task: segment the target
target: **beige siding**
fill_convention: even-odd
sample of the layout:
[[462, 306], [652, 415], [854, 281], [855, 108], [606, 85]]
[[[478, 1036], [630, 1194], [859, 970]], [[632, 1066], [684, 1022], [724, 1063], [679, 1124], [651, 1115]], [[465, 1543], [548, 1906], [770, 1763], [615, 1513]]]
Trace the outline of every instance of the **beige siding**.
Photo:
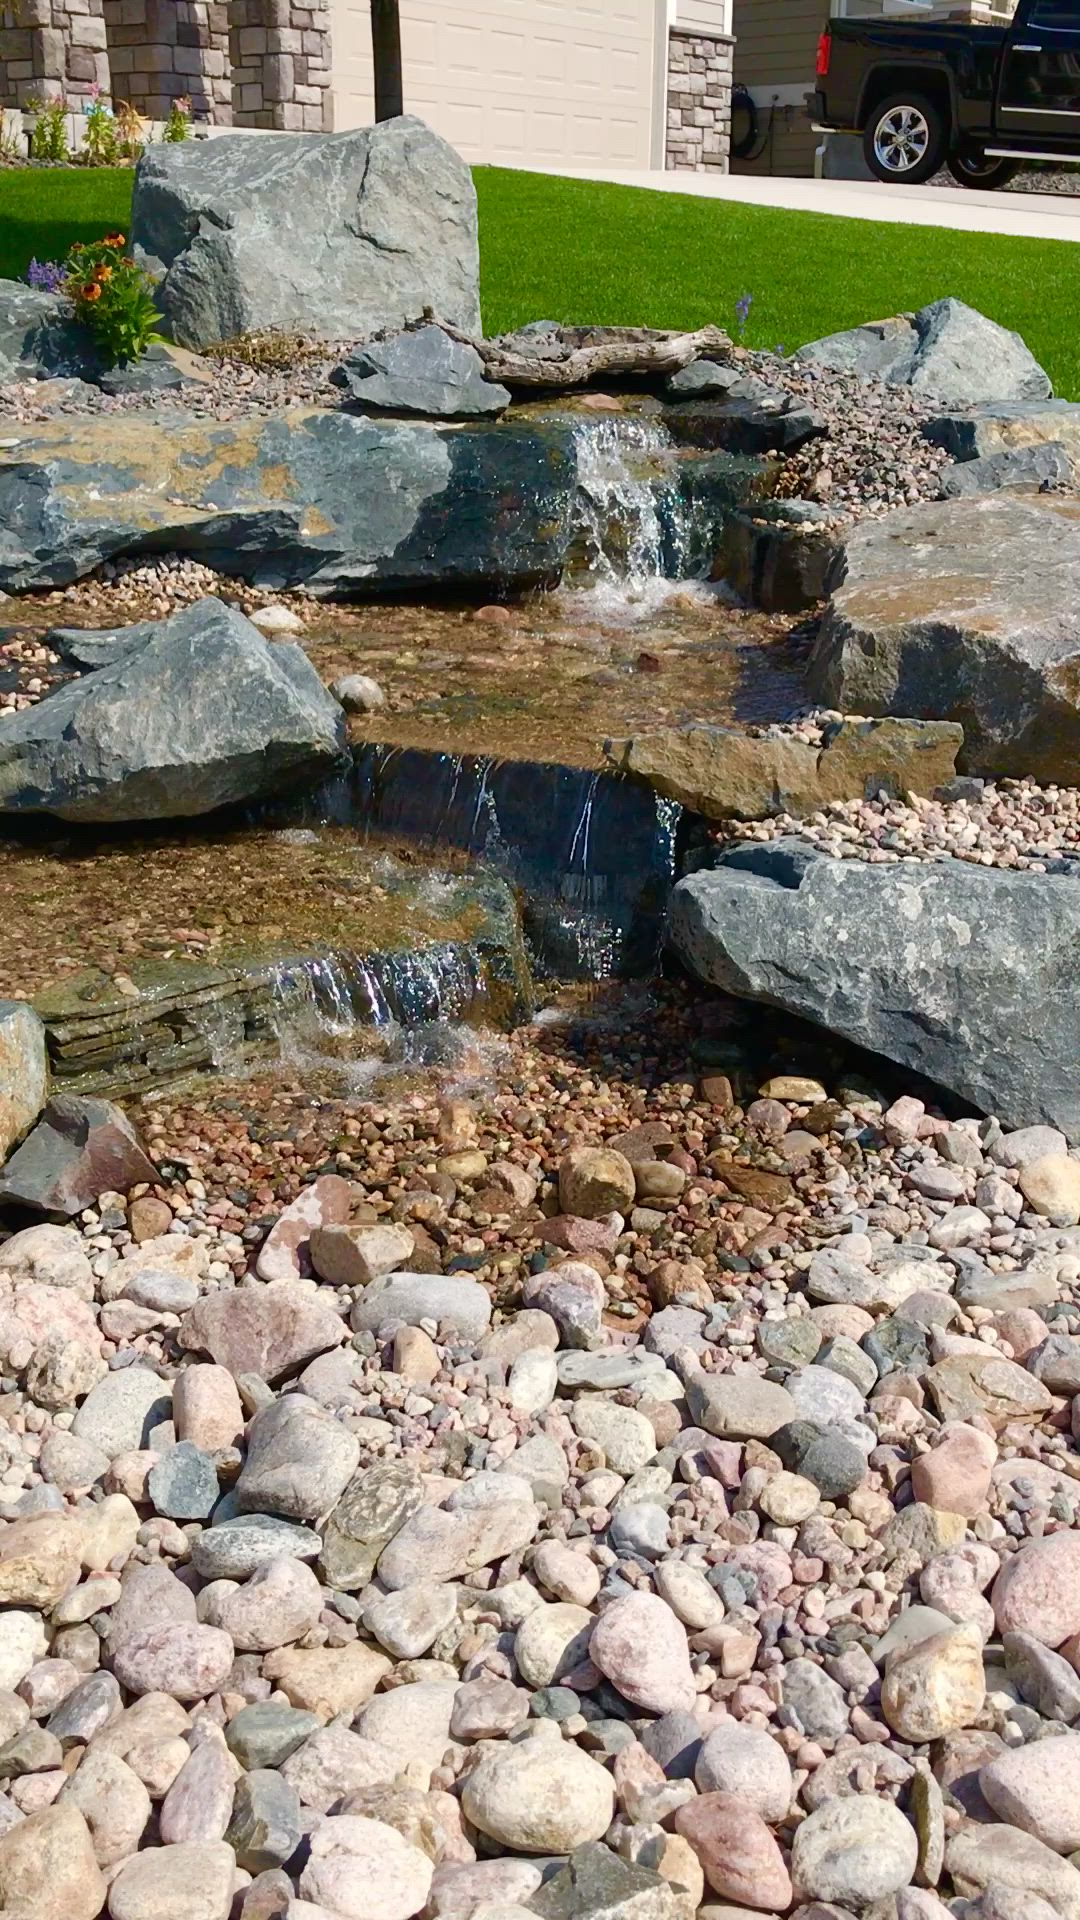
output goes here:
[[[658, 50], [666, 51], [666, 14], [654, 0], [401, 0], [405, 109], [424, 118], [471, 162], [547, 167], [567, 165], [643, 168], [662, 163], [662, 96], [667, 74], [657, 68]], [[369, 0], [332, 0], [334, 119], [340, 129], [369, 123], [373, 112]]]
[[[760, 121], [758, 147], [764, 147], [758, 158], [747, 162], [732, 158], [732, 172], [786, 175], [812, 175], [817, 140], [801, 96], [814, 88], [817, 41], [829, 14], [828, 0], [734, 0], [733, 29], [735, 40], [734, 81], [749, 88], [757, 102]], [[770, 98], [775, 91], [781, 93], [781, 103], [773, 107]]]

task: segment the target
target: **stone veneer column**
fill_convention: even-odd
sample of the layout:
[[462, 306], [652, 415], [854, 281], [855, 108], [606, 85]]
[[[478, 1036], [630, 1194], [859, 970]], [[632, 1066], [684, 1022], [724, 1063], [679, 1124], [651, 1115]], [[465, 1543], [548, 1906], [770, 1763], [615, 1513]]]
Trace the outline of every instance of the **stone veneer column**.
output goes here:
[[107, 94], [110, 85], [102, 0], [12, 0], [0, 6], [0, 105], [25, 106], [30, 100], [64, 96], [75, 104], [87, 97], [95, 83]]
[[329, 131], [332, 127], [330, 0], [229, 0], [230, 38], [234, 102], [234, 120], [236, 125], [296, 131]]
[[669, 43], [666, 167], [670, 170], [707, 170], [729, 171], [732, 79], [734, 40], [727, 36], [672, 30]]
[[228, 10], [226, 0], [104, 0], [113, 98], [130, 102], [141, 115], [153, 120], [165, 120], [175, 99], [189, 97], [194, 120], [226, 125], [232, 122], [232, 87], [229, 52]]

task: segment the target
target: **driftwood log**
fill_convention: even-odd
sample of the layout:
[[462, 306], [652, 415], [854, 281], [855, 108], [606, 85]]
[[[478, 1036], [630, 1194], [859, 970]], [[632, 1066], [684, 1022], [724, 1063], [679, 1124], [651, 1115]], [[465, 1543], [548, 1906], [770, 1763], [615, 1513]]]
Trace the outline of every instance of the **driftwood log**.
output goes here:
[[483, 361], [487, 377], [511, 388], [562, 390], [586, 386], [596, 377], [616, 375], [668, 376], [681, 370], [699, 358], [732, 351], [730, 336], [720, 327], [711, 326], [685, 333], [638, 328], [537, 327], [491, 339], [477, 339], [439, 319], [434, 320], [451, 338], [474, 347]]

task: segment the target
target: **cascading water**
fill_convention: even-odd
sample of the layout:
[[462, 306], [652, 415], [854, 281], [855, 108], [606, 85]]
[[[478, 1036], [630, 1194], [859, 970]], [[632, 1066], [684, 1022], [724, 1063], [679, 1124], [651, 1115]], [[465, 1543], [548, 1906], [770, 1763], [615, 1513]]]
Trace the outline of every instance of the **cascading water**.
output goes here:
[[607, 617], [643, 618], [670, 597], [674, 584], [704, 574], [707, 568], [706, 520], [713, 518], [687, 487], [671, 434], [657, 420], [622, 414], [581, 422], [574, 435], [578, 479], [574, 544], [579, 563], [569, 591], [587, 590], [594, 612], [598, 597]]

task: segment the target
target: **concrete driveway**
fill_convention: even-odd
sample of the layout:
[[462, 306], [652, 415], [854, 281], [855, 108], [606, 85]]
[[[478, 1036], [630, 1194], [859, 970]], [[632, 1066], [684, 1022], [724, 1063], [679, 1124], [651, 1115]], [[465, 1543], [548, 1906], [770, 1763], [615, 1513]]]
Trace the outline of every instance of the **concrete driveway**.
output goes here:
[[932, 187], [900, 187], [868, 182], [850, 182], [701, 173], [558, 168], [547, 170], [565, 177], [599, 180], [658, 191], [739, 203], [877, 221], [1080, 242], [1080, 195], [976, 192]]

